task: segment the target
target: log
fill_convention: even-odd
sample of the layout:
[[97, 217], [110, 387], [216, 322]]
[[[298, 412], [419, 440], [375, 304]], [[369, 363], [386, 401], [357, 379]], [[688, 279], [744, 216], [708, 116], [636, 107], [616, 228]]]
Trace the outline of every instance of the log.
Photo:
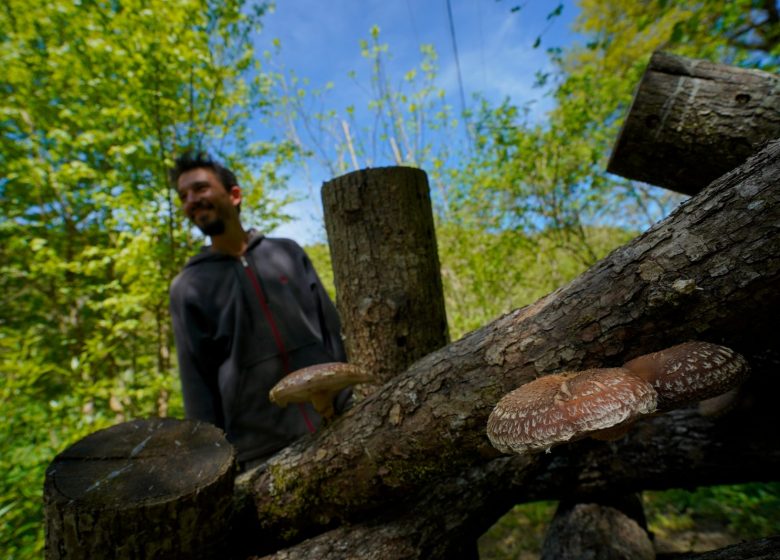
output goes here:
[[608, 172], [645, 182], [690, 195], [696, 194], [716, 178], [741, 164], [765, 142], [780, 136], [780, 77], [769, 73], [657, 52], [652, 56], [638, 87], [607, 167]]
[[[701, 416], [695, 407], [674, 411], [644, 420], [624, 438], [613, 442], [585, 440], [554, 448], [550, 454], [501, 456], [420, 490], [411, 501], [376, 512], [369, 521], [344, 525], [268, 556], [276, 560], [294, 560], [321, 557], [333, 560], [361, 557], [389, 560], [405, 558], [445, 559], [463, 556], [453, 554], [452, 550], [463, 550], [515, 504], [543, 500], [604, 501], [604, 496], [614, 493], [625, 495], [647, 489], [694, 488], [700, 486], [776, 480], [780, 467], [780, 443], [772, 427], [780, 424], [780, 410], [772, 400], [780, 387], [776, 362], [758, 371], [750, 381], [751, 386], [733, 411], [717, 419]], [[642, 526], [641, 510], [624, 509]]]
[[[380, 385], [406, 369], [416, 360], [446, 345], [449, 341], [433, 218], [427, 176], [423, 170], [406, 167], [388, 167], [355, 171], [323, 184], [322, 193], [325, 221], [332, 259], [338, 308], [349, 361], [363, 367], [377, 378]], [[355, 388], [355, 393], [364, 397], [379, 386], [361, 385]]]
[[617, 508], [597, 503], [589, 503], [565, 504], [561, 502], [545, 537], [540, 556], [540, 560], [580, 560], [588, 558], [610, 560], [655, 560], [655, 553], [653, 545], [647, 532], [633, 519]]
[[750, 359], [775, 346], [776, 317], [780, 308], [780, 231], [780, 141], [775, 141], [750, 160], [683, 205], [668, 218], [600, 262], [570, 284], [530, 306], [515, 311], [420, 360], [315, 437], [297, 443], [271, 458], [251, 484], [256, 510], [266, 535], [283, 535], [290, 543], [345, 522], [352, 522], [405, 501], [437, 479], [452, 477], [498, 457], [483, 433], [488, 414], [502, 395], [537, 376], [560, 371], [619, 365], [636, 356], [694, 338], [728, 345]]
[[46, 534], [46, 558], [89, 559], [109, 556], [118, 559], [135, 559], [214, 558], [218, 551], [228, 550], [228, 536], [231, 519], [232, 495], [235, 466], [235, 452], [220, 429], [200, 422], [153, 418], [128, 422], [90, 434], [57, 455], [46, 471], [44, 487], [44, 503]]
[[658, 556], [656, 560], [776, 560], [780, 558], [780, 536], [774, 536], [733, 545], [721, 549], [698, 553], [668, 554]]

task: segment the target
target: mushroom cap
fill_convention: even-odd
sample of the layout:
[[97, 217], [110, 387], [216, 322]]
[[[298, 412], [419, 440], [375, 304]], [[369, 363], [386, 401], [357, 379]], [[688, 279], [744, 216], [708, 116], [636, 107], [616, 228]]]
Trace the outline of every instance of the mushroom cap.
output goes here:
[[343, 389], [351, 385], [374, 381], [372, 377], [362, 369], [355, 365], [341, 362], [328, 362], [314, 365], [294, 371], [283, 378], [270, 390], [269, 397], [272, 402], [280, 406], [284, 406], [288, 404], [312, 401], [314, 398], [326, 395], [333, 396]]
[[740, 355], [729, 348], [706, 342], [694, 341], [681, 344], [656, 352], [640, 356], [624, 364], [623, 367], [652, 384], [658, 394], [658, 402], [659, 410], [667, 410], [720, 395], [736, 387], [744, 381], [750, 370], [747, 361]]
[[542, 377], [520, 387], [504, 396], [495, 407], [488, 420], [487, 435], [494, 447], [505, 453], [521, 453], [548, 450], [554, 445], [588, 436], [595, 432], [635, 420], [640, 415], [652, 413], [656, 406], [656, 393], [649, 384], [622, 368], [589, 369], [581, 372], [566, 372]]

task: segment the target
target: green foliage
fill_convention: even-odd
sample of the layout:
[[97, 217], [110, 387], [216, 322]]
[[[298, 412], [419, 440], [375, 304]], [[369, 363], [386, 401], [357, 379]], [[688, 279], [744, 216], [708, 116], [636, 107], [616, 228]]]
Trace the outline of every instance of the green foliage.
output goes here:
[[245, 189], [250, 221], [267, 228], [284, 218], [279, 209], [284, 197], [268, 198], [285, 181], [277, 169], [292, 156], [292, 145], [251, 142], [247, 124], [253, 114], [268, 109], [268, 80], [254, 60], [250, 33], [258, 26], [266, 5], [252, 1], [150, 0], [52, 2], [9, 0], [0, 9], [0, 92], [0, 305], [4, 309], [0, 325], [0, 471], [0, 548], [11, 558], [39, 557], [42, 545], [41, 494], [44, 468], [57, 452], [91, 431], [129, 418], [183, 413], [174, 360], [167, 297], [169, 283], [197, 243], [179, 213], [165, 175], [174, 155], [184, 148], [206, 148], [220, 155], [229, 152]]
[[[705, 487], [690, 491], [679, 489], [643, 492], [642, 497], [650, 531], [667, 542], [674, 542], [676, 534], [696, 531], [702, 526], [725, 533], [737, 541], [748, 541], [775, 535], [780, 531], [780, 482]], [[479, 540], [480, 558], [500, 560], [527, 556], [532, 559], [538, 556], [548, 525], [554, 517], [556, 502], [536, 502], [516, 506], [499, 519]]]
[[446, 305], [451, 335], [455, 340], [467, 332], [483, 326], [500, 315], [533, 302], [568, 282], [583, 272], [589, 265], [632, 238], [637, 233], [616, 228], [584, 228], [579, 238], [569, 237], [553, 230], [531, 235], [510, 231], [491, 232], [475, 227], [468, 229], [444, 222], [437, 227], [437, 237]]
[[543, 541], [546, 529], [555, 512], [557, 506], [555, 502], [547, 501], [518, 505], [503, 516], [478, 540], [480, 560], [511, 560], [521, 558], [537, 558]]
[[780, 530], [780, 483], [750, 483], [737, 485], [704, 487], [691, 492], [677, 489], [660, 492], [644, 492], [643, 498], [650, 529], [661, 536], [695, 527], [696, 522], [705, 519], [723, 526], [731, 533], [747, 541], [778, 534]]
[[304, 248], [307, 254], [311, 260], [318, 275], [322, 283], [332, 300], [335, 301], [336, 293], [334, 283], [334, 277], [330, 252], [328, 244], [321, 243], [320, 244], [310, 245]]

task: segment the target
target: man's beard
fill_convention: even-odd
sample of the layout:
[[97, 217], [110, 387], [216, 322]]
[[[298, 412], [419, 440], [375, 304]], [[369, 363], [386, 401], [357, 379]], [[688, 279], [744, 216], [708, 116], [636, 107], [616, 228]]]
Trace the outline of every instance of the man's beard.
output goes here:
[[207, 236], [211, 237], [216, 235], [220, 235], [225, 232], [226, 226], [225, 221], [220, 218], [214, 218], [213, 220], [201, 225], [196, 223], [196, 226]]

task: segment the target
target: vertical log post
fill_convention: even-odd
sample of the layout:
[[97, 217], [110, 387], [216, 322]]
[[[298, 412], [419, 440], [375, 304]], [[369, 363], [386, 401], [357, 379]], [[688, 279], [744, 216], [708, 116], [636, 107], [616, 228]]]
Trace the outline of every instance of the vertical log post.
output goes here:
[[44, 487], [44, 506], [46, 529], [46, 558], [50, 560], [107, 558], [124, 559], [165, 559], [214, 558], [226, 553], [232, 516], [232, 494], [235, 471], [235, 451], [218, 428], [201, 422], [154, 418], [128, 422], [90, 434], [58, 455], [46, 471]]
[[[353, 172], [324, 183], [322, 190], [325, 221], [333, 265], [338, 308], [342, 321], [347, 353], [350, 361], [373, 373], [381, 384], [406, 369], [412, 362], [448, 344], [448, 332], [427, 175], [422, 170], [405, 167], [386, 167]], [[374, 388], [364, 385], [361, 393], [363, 397]]]
[[541, 560], [578, 560], [584, 558], [597, 558], [614, 559], [623, 558], [635, 560], [655, 560], [655, 551], [647, 529], [642, 503], [638, 494], [618, 496], [598, 495], [596, 501], [570, 499], [561, 501], [545, 536], [540, 556]]

